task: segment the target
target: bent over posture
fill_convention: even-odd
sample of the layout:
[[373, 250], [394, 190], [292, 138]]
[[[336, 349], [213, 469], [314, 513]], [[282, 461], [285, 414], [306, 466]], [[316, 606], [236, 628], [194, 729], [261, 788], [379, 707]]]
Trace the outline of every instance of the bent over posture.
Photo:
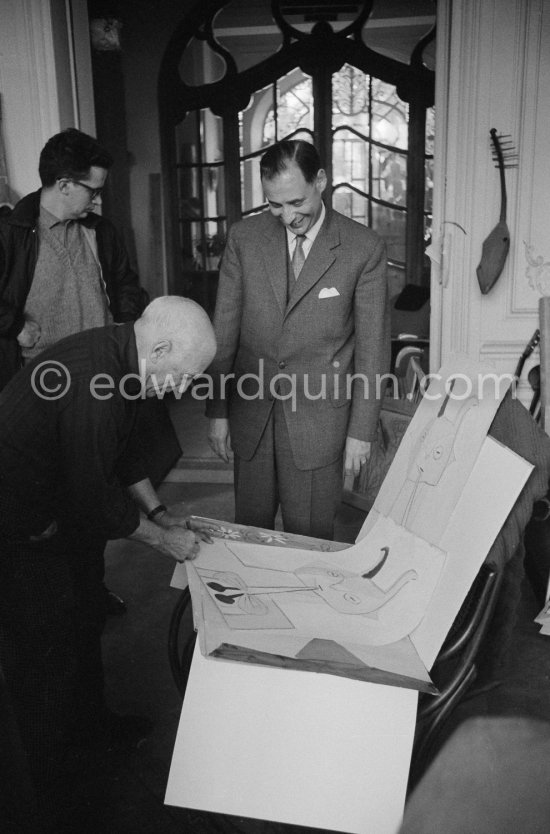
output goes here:
[[103, 558], [93, 541], [126, 537], [148, 544], [179, 562], [197, 553], [200, 534], [189, 529], [187, 521], [161, 509], [147, 477], [134, 430], [140, 399], [157, 396], [174, 385], [182, 392], [195, 374], [205, 369], [215, 353], [215, 339], [206, 313], [192, 301], [177, 296], [153, 300], [136, 322], [96, 328], [65, 338], [26, 365], [0, 393], [0, 661], [44, 812], [50, 800], [69, 731], [76, 729], [98, 735], [116, 730], [117, 720], [104, 703], [100, 640], [105, 614], [105, 596], [102, 588]]

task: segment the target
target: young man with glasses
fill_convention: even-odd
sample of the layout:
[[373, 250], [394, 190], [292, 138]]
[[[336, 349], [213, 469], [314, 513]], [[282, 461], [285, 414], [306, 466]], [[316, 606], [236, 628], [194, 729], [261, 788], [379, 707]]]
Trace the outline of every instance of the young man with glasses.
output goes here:
[[130, 264], [125, 246], [111, 223], [96, 211], [101, 205], [101, 195], [113, 158], [92, 136], [70, 128], [50, 138], [40, 154], [39, 171], [42, 188], [22, 199], [0, 226], [0, 389], [21, 366], [63, 337], [97, 326], [135, 320], [143, 309], [147, 299]]

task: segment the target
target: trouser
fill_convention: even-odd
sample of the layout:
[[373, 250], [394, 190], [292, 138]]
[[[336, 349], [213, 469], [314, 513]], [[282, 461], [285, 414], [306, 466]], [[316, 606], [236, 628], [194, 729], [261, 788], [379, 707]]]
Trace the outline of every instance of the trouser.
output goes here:
[[246, 461], [235, 454], [234, 460], [235, 476], [235, 498], [236, 508], [235, 521], [246, 525], [273, 529], [277, 510], [280, 505], [284, 531], [332, 540], [334, 536], [334, 519], [341, 499], [342, 485], [342, 457], [323, 467], [311, 470], [301, 470], [295, 467], [282, 402], [276, 401], [267, 424], [252, 460]]
[[102, 586], [104, 540], [80, 541], [74, 536], [60, 532], [47, 541], [0, 542], [0, 660], [37, 793], [39, 809], [50, 802], [61, 773], [68, 732], [84, 720], [92, 720], [103, 707], [103, 676], [100, 639], [105, 622], [105, 596]]

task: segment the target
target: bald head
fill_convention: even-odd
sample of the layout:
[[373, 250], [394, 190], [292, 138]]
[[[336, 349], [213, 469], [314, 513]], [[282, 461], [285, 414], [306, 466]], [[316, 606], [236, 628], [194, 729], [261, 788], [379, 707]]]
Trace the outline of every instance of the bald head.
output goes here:
[[[186, 377], [189, 383], [194, 375], [201, 373], [206, 369], [214, 357], [216, 350], [216, 343], [213, 329], [208, 316], [201, 306], [189, 299], [178, 296], [165, 296], [152, 300], [134, 326], [140, 368], [144, 367], [147, 380], [146, 387], [148, 397], [156, 395], [159, 389], [169, 390], [173, 387], [180, 388]], [[156, 385], [151, 381], [154, 375]]]

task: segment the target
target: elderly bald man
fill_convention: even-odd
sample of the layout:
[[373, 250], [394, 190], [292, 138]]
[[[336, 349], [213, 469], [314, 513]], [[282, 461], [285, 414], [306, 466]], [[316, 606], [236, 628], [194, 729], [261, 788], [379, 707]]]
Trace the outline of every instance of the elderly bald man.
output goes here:
[[140, 401], [174, 388], [183, 393], [194, 375], [202, 373], [215, 355], [215, 338], [207, 314], [191, 300], [171, 296], [155, 299], [136, 322], [96, 328], [65, 338], [35, 358], [0, 393], [0, 659], [40, 797], [51, 797], [52, 780], [57, 776], [68, 730], [75, 726], [111, 743], [140, 728], [107, 710], [104, 702], [100, 639], [104, 623], [104, 595], [101, 584], [103, 566], [96, 549], [87, 546], [96, 537], [115, 539], [124, 537], [151, 545], [155, 550], [180, 562], [197, 554], [204, 531], [191, 529], [188, 521], [161, 505], [147, 477], [132, 433]]

